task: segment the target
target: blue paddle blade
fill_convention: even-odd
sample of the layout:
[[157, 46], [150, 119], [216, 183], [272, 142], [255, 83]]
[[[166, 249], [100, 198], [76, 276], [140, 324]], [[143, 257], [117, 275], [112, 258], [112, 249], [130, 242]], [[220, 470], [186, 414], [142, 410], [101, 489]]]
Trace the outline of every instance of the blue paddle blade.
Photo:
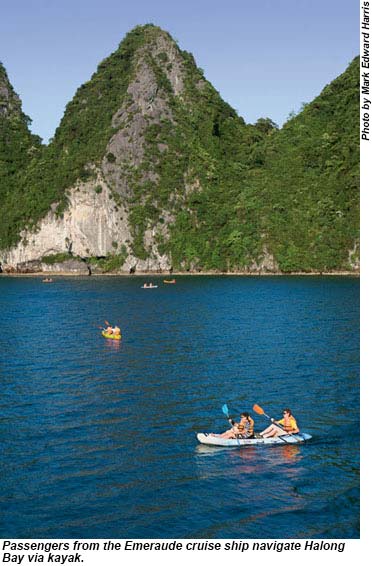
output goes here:
[[222, 412], [228, 417], [229, 417], [229, 413], [228, 408], [226, 404], [225, 403], [222, 407]]

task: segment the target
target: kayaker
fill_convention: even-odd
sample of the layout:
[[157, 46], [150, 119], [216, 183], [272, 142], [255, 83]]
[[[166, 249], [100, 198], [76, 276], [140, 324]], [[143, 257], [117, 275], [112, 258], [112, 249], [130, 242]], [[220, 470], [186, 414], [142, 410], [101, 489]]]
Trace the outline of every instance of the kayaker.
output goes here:
[[[283, 418], [277, 421], [271, 418], [272, 424], [259, 434], [264, 438], [280, 436], [288, 434], [295, 434], [299, 433], [299, 429], [296, 420], [292, 414], [291, 410], [286, 407], [283, 411]], [[276, 425], [282, 425], [280, 427]]]
[[113, 335], [113, 329], [110, 325], [103, 331], [106, 333], [111, 335], [112, 333]]
[[115, 335], [121, 335], [121, 331], [119, 327], [117, 325], [112, 329], [112, 333]]
[[216, 434], [213, 436], [218, 436], [222, 438], [228, 438], [226, 439], [237, 438], [254, 438], [254, 421], [252, 417], [247, 412], [243, 412], [240, 416], [240, 423], [234, 423], [234, 421], [230, 420], [231, 424], [234, 426], [230, 429], [221, 434]]

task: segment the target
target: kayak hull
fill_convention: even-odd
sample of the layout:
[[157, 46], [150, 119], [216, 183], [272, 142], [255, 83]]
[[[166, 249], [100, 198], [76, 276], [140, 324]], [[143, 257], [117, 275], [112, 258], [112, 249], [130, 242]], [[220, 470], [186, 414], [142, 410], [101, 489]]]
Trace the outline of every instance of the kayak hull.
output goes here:
[[281, 437], [244, 439], [227, 439], [204, 433], [197, 433], [197, 438], [200, 443], [212, 446], [235, 447], [262, 445], [277, 445], [302, 443], [312, 438], [311, 434], [301, 433], [294, 435], [284, 435]]
[[109, 334], [104, 331], [102, 331], [102, 336], [107, 339], [117, 340], [121, 340], [121, 335], [115, 335]]

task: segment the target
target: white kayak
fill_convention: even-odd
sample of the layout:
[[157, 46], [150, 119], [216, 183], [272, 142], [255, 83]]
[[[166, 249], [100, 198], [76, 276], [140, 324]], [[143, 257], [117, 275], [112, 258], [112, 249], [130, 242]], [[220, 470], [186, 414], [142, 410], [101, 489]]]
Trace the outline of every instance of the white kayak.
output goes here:
[[278, 437], [264, 438], [259, 437], [250, 439], [228, 439], [219, 437], [212, 434], [202, 433], [197, 433], [197, 438], [199, 442], [203, 444], [216, 446], [235, 447], [257, 445], [271, 445], [278, 444], [282, 445], [290, 443], [291, 444], [301, 443], [311, 439], [311, 435], [307, 433], [302, 433], [290, 435], [283, 435]]
[[140, 288], [145, 289], [154, 289], [159, 287], [156, 285], [152, 285], [150, 286], [143, 286]]

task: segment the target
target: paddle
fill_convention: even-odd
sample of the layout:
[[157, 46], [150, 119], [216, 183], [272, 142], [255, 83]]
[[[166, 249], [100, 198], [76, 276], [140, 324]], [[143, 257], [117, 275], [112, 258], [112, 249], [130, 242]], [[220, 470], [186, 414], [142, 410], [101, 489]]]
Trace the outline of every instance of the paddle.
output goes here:
[[[222, 408], [223, 411], [225, 415], [229, 418], [228, 415], [229, 411], [226, 404], [224, 404]], [[235, 412], [235, 413], [240, 414], [240, 412], [237, 408], [233, 407], [230, 408]]]
[[230, 422], [232, 423], [230, 424], [234, 424], [234, 421], [232, 421], [231, 416], [230, 418], [229, 411], [227, 405], [228, 404], [224, 404], [222, 407], [222, 411]]
[[[226, 403], [222, 407], [222, 412], [224, 413], [228, 420], [231, 425], [233, 426], [235, 423], [231, 417], [230, 418], [229, 411]], [[240, 446], [240, 443], [238, 438], [236, 438], [239, 446]]]
[[228, 419], [229, 417], [229, 413], [228, 408], [226, 404], [225, 403], [222, 407], [222, 411], [225, 415], [225, 417], [226, 415]]
[[[255, 404], [253, 406], [253, 410], [258, 414], [263, 415], [273, 422], [277, 426], [281, 429], [288, 434], [285, 430], [284, 427], [277, 423], [277, 422], [264, 412], [264, 411], [259, 405]], [[289, 443], [288, 441], [283, 438], [283, 436], [278, 436], [280, 439], [287, 443]]]
[[108, 322], [107, 324], [107, 321], [104, 321], [106, 325], [106, 327], [103, 327], [99, 325], [94, 324], [94, 327], [102, 330], [106, 331], [107, 326], [110, 326]]

